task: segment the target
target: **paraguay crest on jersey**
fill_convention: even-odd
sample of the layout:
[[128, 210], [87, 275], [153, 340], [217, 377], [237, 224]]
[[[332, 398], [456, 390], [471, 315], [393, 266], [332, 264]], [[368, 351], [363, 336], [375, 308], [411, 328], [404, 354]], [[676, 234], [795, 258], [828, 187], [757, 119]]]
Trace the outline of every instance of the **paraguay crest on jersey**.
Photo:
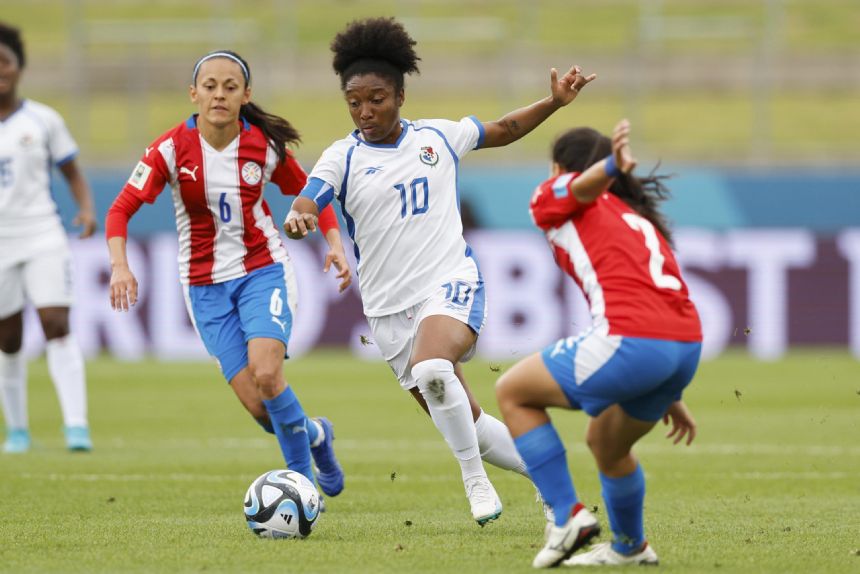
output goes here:
[[438, 155], [431, 146], [425, 146], [420, 148], [421, 150], [419, 157], [422, 163], [430, 166], [434, 166], [438, 163], [439, 159]]

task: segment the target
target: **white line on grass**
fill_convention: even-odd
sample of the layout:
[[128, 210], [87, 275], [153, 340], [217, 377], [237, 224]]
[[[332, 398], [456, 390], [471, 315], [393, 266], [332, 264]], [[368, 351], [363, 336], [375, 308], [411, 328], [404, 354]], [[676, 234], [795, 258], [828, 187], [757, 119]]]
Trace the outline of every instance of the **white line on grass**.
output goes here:
[[[757, 443], [743, 444], [695, 444], [689, 447], [666, 444], [639, 444], [634, 448], [638, 453], [651, 454], [718, 455], [826, 456], [860, 456], [860, 446], [768, 444]], [[172, 449], [269, 449], [275, 446], [275, 438], [260, 438], [250, 439], [225, 438], [195, 439], [189, 438], [154, 441], [150, 439], [139, 442], [117, 438], [108, 441], [106, 446], [119, 449], [138, 448], [148, 450], [165, 448]], [[433, 451], [446, 452], [447, 447], [441, 438], [437, 440], [417, 439], [338, 439], [335, 445], [338, 450], [373, 452], [396, 451]], [[570, 452], [587, 452], [586, 446], [581, 443], [572, 443], [567, 447]]]

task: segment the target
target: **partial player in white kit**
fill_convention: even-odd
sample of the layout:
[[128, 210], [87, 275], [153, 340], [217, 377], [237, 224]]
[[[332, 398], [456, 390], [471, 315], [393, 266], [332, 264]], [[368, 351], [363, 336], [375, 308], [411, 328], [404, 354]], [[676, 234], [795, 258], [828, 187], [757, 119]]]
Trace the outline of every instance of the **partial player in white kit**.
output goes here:
[[55, 165], [63, 175], [80, 210], [73, 223], [82, 227], [81, 238], [94, 234], [96, 222], [90, 189], [75, 160], [78, 149], [61, 116], [48, 106], [17, 96], [17, 85], [25, 65], [25, 55], [20, 30], [0, 22], [0, 390], [6, 427], [6, 438], [2, 449], [7, 453], [27, 452], [31, 444], [27, 406], [26, 362], [21, 350], [23, 335], [23, 310], [28, 300], [36, 308], [45, 335], [48, 366], [61, 405], [67, 447], [74, 451], [89, 451], [92, 447], [88, 426], [84, 362], [81, 352], [69, 330], [69, 309], [72, 302], [71, 265], [67, 238], [50, 191], [51, 172]]
[[316, 227], [316, 215], [337, 197], [353, 242], [362, 299], [374, 340], [402, 385], [427, 411], [459, 462], [473, 517], [481, 525], [499, 517], [503, 506], [484, 469], [482, 459], [497, 466], [527, 474], [504, 423], [482, 411], [465, 384], [458, 363], [471, 357], [486, 316], [484, 284], [478, 265], [464, 239], [460, 215], [457, 175], [461, 158], [474, 148], [504, 146], [524, 136], [559, 108], [571, 102], [594, 76], [584, 77], [576, 66], [559, 78], [555, 70], [551, 71], [551, 95], [528, 107], [516, 110], [497, 121], [483, 123], [471, 116], [459, 120], [403, 120], [399, 111], [405, 100], [404, 74], [418, 72], [414, 43], [401, 24], [392, 19], [376, 18], [352, 23], [333, 40], [334, 63], [352, 119], [358, 129], [329, 147], [322, 155], [285, 223], [286, 233], [298, 240]]

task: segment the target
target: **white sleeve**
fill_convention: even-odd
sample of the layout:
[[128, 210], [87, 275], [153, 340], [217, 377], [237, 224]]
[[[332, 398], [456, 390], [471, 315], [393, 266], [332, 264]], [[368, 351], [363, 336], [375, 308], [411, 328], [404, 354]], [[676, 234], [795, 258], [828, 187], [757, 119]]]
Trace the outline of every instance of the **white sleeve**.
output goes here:
[[78, 152], [78, 147], [68, 130], [64, 121], [60, 114], [53, 110], [49, 110], [45, 118], [48, 127], [47, 142], [51, 157], [51, 162], [55, 165], [59, 166], [74, 158]]
[[335, 190], [339, 190], [346, 172], [346, 164], [351, 154], [347, 153], [352, 146], [345, 145], [345, 142], [337, 142], [325, 150], [316, 163], [308, 177], [318, 179], [331, 186]]
[[434, 128], [442, 133], [448, 144], [460, 159], [471, 151], [478, 148], [483, 144], [484, 136], [483, 124], [474, 116], [467, 116], [457, 122], [443, 119], [421, 120], [415, 124], [422, 124], [428, 127]]

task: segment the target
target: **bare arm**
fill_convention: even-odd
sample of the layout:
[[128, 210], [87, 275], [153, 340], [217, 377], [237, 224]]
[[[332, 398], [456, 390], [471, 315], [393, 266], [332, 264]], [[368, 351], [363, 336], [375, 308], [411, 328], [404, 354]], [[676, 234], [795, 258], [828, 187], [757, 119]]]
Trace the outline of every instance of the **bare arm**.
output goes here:
[[138, 283], [129, 266], [126, 251], [126, 238], [119, 236], [115, 236], [108, 239], [111, 268], [110, 288], [111, 307], [118, 311], [126, 311], [137, 302], [138, 292]]
[[84, 238], [90, 237], [95, 231], [97, 226], [94, 205], [91, 191], [87, 181], [80, 170], [75, 159], [72, 159], [58, 167], [69, 185], [71, 193], [78, 206], [79, 210], [73, 222], [74, 225], [83, 227], [79, 237]]
[[590, 166], [571, 183], [570, 190], [579, 203], [589, 203], [594, 201], [608, 188], [615, 177], [619, 174], [628, 174], [635, 168], [637, 161], [632, 155], [629, 144], [630, 123], [625, 119], [620, 121], [614, 128], [612, 139], [612, 156], [615, 168], [611, 165], [607, 166], [608, 158], [600, 160]]
[[592, 74], [587, 77], [581, 75], [581, 67], [575, 65], [559, 79], [557, 69], [551, 68], [551, 94], [544, 98], [528, 106], [512, 111], [498, 120], [483, 123], [485, 133], [482, 148], [505, 146], [519, 139], [533, 130], [557, 110], [573, 101], [577, 96], [583, 87], [595, 79], [597, 74]]
[[329, 251], [325, 257], [324, 272], [327, 273], [333, 263], [338, 272], [336, 276], [340, 279], [339, 292], [342, 292], [348, 288], [351, 283], [351, 272], [344, 251], [340, 231], [337, 229], [330, 229], [325, 234], [325, 239], [329, 246]]

